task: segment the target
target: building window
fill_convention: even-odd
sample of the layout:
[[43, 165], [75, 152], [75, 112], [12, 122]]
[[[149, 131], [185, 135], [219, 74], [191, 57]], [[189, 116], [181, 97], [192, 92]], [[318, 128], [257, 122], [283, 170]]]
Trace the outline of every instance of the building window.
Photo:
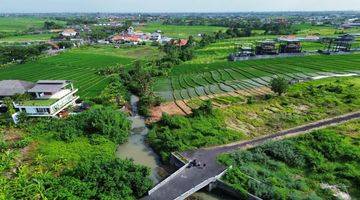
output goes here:
[[36, 111], [39, 113], [47, 113], [45, 112], [49, 113], [49, 109], [47, 108], [36, 108]]

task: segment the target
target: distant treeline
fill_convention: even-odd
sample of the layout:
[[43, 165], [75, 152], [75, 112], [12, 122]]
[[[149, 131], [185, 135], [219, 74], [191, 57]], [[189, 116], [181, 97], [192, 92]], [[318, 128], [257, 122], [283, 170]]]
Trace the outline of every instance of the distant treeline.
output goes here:
[[264, 22], [259, 18], [243, 18], [245, 19], [231, 18], [227, 19], [223, 18], [218, 18], [210, 19], [198, 17], [196, 18], [171, 18], [167, 19], [162, 23], [165, 25], [175, 25], [196, 26], [200, 25], [209, 26], [217, 26], [233, 28], [244, 29], [260, 30], [264, 30], [266, 34], [276, 35], [281, 34], [294, 34], [299, 30], [294, 29], [292, 25], [292, 20], [281, 21], [273, 20]]
[[0, 64], [4, 64], [15, 61], [24, 62], [24, 61], [37, 56], [41, 55], [42, 52], [50, 48], [49, 44], [39, 44], [41, 45], [23, 46], [0, 46]]

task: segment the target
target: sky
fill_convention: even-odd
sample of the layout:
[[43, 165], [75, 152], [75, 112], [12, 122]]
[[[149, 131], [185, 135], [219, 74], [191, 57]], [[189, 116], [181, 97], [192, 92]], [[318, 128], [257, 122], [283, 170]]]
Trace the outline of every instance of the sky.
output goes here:
[[0, 13], [27, 12], [237, 12], [260, 11], [311, 11], [356, 10], [360, 10], [360, 0], [0, 0]]

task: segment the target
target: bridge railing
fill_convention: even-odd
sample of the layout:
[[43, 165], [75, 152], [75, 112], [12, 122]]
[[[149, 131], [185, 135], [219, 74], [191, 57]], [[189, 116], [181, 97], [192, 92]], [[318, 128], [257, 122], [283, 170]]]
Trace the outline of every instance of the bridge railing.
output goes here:
[[173, 178], [176, 176], [186, 168], [187, 168], [190, 163], [186, 163], [183, 167], [180, 168], [175, 172], [165, 179], [159, 183], [153, 188], [150, 191], [149, 189], [148, 195], [150, 195], [158, 189], [164, 185], [168, 182]]
[[213, 182], [215, 182], [226, 173], [227, 169], [226, 168], [223, 172], [216, 176], [209, 178], [187, 191], [180, 196], [175, 199], [176, 200], [182, 200], [186, 198], [196, 192]]

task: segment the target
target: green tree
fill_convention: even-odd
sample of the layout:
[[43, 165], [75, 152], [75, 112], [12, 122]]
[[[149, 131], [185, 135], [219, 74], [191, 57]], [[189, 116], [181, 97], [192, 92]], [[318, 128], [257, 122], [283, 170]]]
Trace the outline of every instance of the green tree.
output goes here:
[[275, 77], [277, 78], [273, 78], [270, 82], [270, 86], [272, 91], [276, 93], [280, 96], [287, 91], [289, 87], [289, 83], [288, 82], [285, 78], [281, 77]]

